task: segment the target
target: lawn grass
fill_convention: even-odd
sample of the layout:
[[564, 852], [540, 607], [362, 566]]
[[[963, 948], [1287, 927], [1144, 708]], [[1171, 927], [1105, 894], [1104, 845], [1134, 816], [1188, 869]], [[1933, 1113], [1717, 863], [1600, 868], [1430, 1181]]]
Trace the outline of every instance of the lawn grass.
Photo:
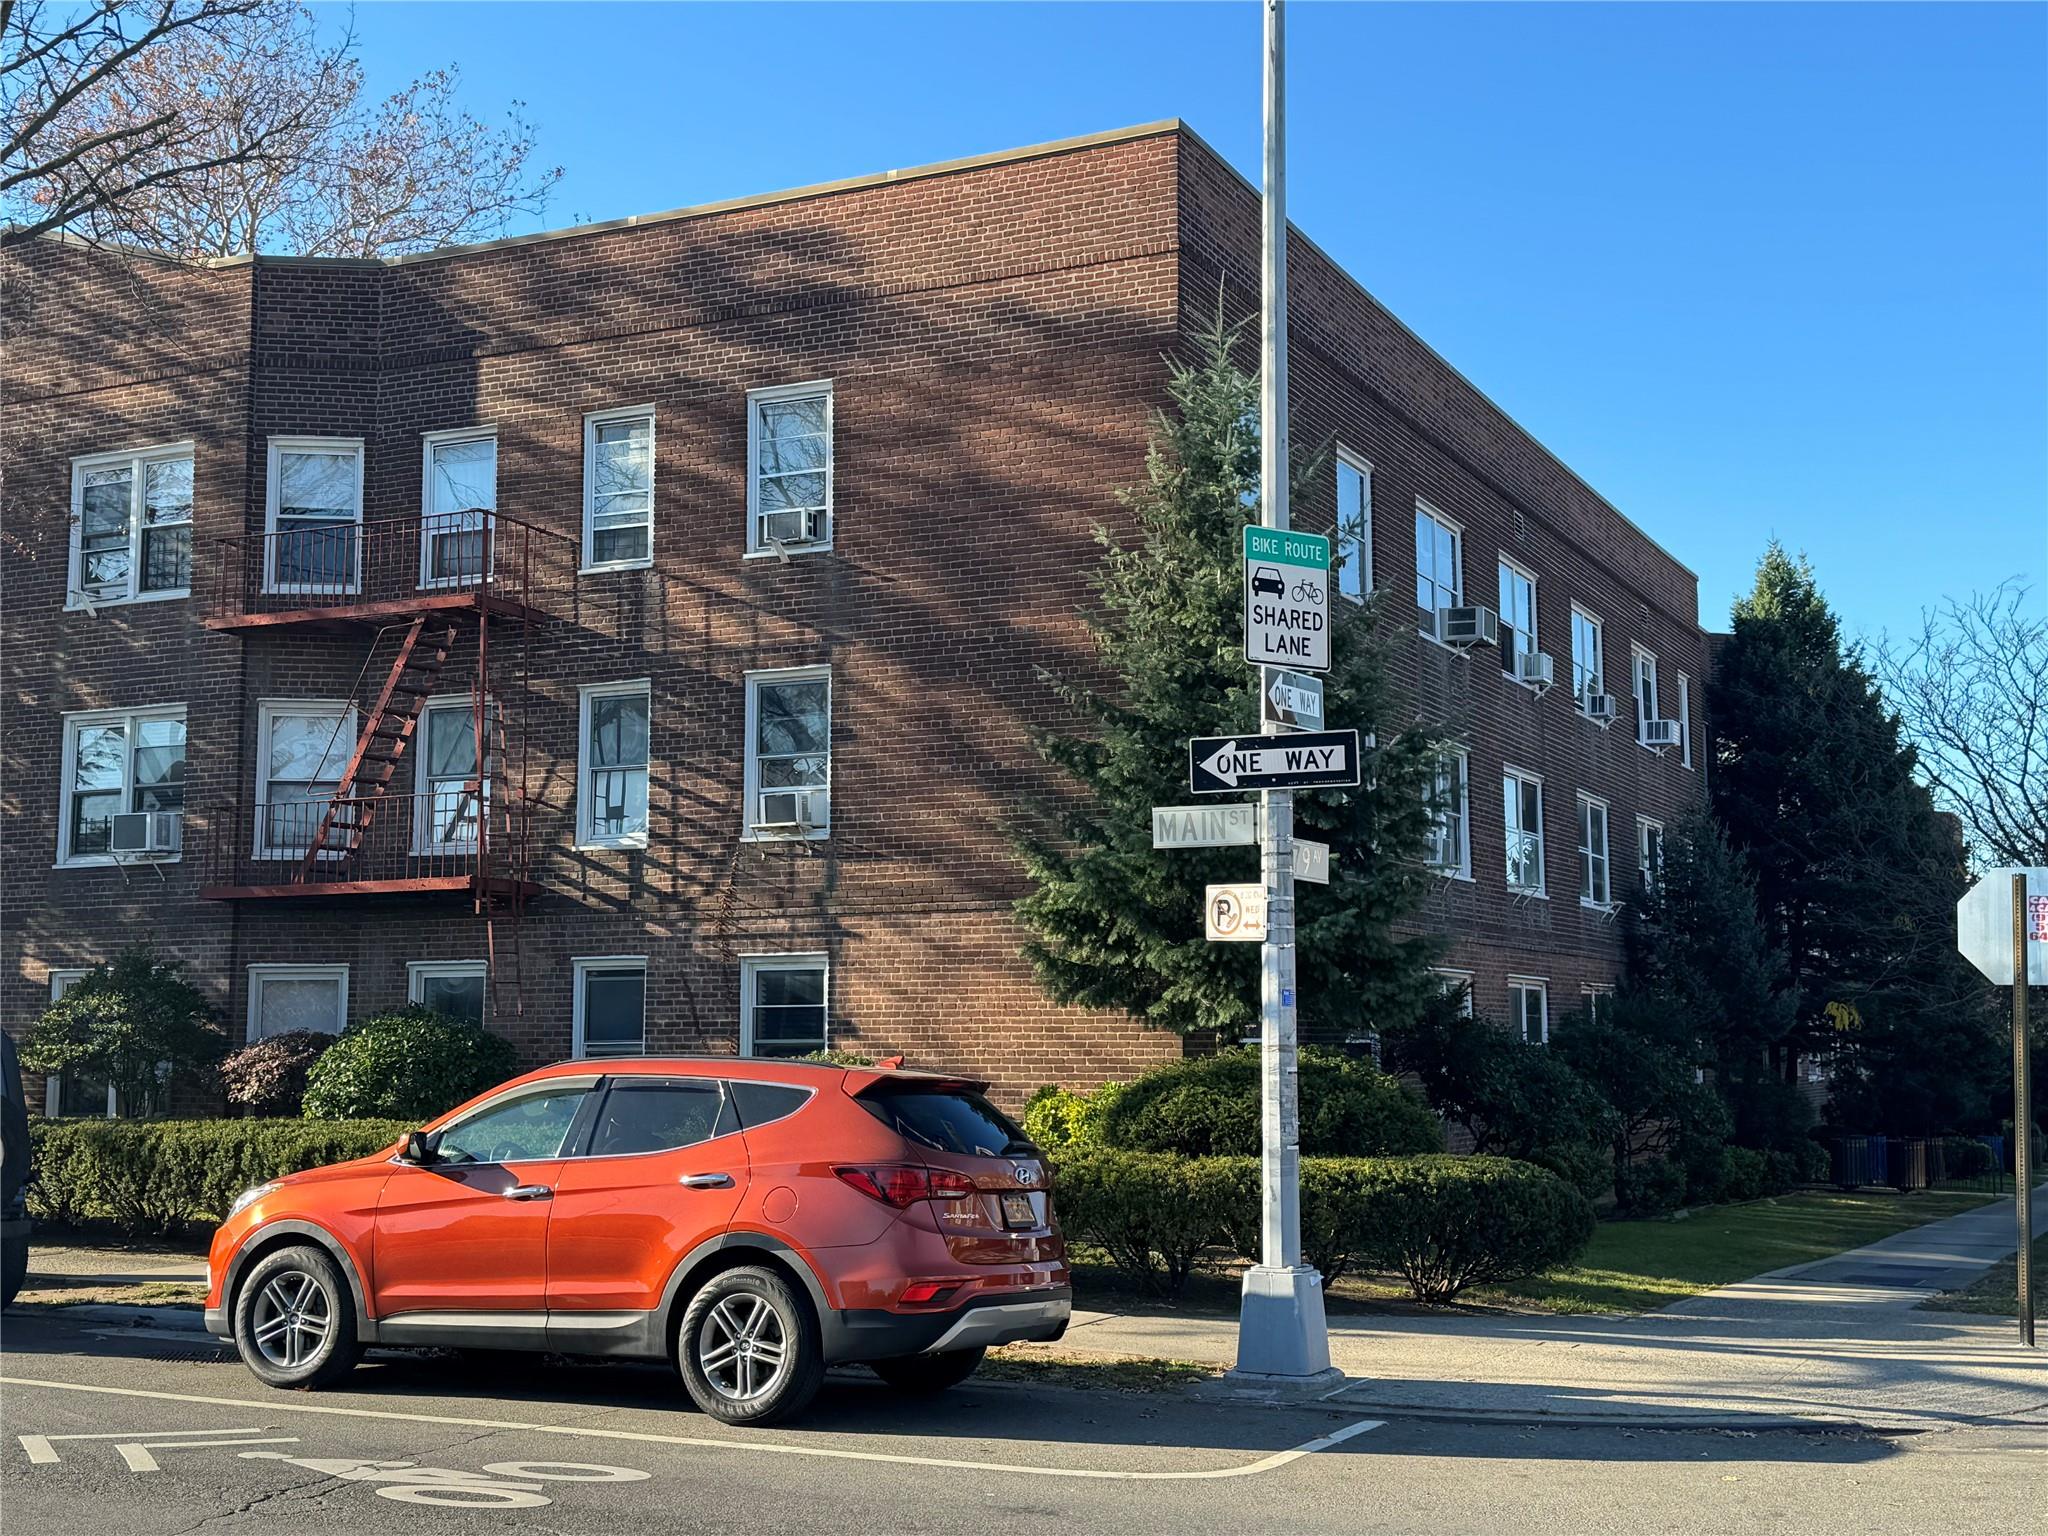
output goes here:
[[[2016, 1254], [2000, 1261], [1969, 1287], [1935, 1296], [1920, 1304], [1927, 1310], [1974, 1313], [1993, 1316], [2018, 1317]], [[2048, 1314], [2048, 1233], [2036, 1238], [2032, 1247], [2032, 1287], [2036, 1317]]]
[[1976, 1208], [1996, 1197], [1977, 1191], [1925, 1191], [1906, 1194], [1883, 1192], [1812, 1192], [1704, 1210], [1682, 1220], [1603, 1222], [1578, 1263], [1497, 1291], [1474, 1293], [1473, 1301], [1498, 1301], [1564, 1312], [1635, 1312], [1648, 1310], [1755, 1275], [1827, 1257], [1918, 1225]]
[[1000, 1380], [1092, 1390], [1142, 1393], [1172, 1391], [1222, 1375], [1225, 1367], [1201, 1362], [1152, 1357], [1081, 1354], [1046, 1345], [1008, 1345], [989, 1351], [976, 1374], [977, 1380]]

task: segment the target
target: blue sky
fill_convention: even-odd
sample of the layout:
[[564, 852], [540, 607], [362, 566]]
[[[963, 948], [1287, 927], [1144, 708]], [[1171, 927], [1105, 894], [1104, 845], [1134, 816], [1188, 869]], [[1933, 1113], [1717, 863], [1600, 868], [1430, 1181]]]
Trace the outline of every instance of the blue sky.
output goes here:
[[[1702, 619], [1718, 628], [1770, 536], [1807, 551], [1852, 633], [1909, 627], [1923, 605], [2022, 574], [2048, 602], [2048, 14], [2043, 5], [1441, 5], [1298, 3], [1290, 11], [1290, 213], [1296, 224], [1547, 446], [1700, 575]], [[487, 117], [519, 97], [566, 176], [544, 224], [607, 218], [895, 168], [1179, 115], [1254, 178], [1259, 164], [1259, 8], [1255, 5], [633, 5], [589, 4], [364, 4], [354, 14], [365, 62], [380, 89], [449, 61], [461, 64], [469, 105]]]

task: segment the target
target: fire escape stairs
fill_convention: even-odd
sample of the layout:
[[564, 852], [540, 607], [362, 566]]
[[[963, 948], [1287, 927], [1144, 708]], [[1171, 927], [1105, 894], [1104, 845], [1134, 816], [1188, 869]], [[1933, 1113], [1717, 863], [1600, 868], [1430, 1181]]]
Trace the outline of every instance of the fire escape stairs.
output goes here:
[[389, 673], [307, 851], [297, 876], [301, 883], [312, 881], [323, 865], [346, 864], [362, 846], [415, 735], [426, 700], [433, 695], [457, 634], [453, 624], [430, 638], [426, 636], [427, 616], [414, 617], [400, 644]]

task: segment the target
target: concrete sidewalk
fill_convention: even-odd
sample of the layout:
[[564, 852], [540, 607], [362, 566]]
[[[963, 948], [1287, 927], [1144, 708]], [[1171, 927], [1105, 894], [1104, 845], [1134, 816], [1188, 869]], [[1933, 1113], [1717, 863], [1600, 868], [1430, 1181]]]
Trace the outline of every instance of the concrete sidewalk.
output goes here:
[[[2016, 1248], [2013, 1202], [2009, 1199], [1815, 1262], [1768, 1274], [1639, 1317], [1457, 1315], [1331, 1319], [1332, 1361], [1351, 1378], [1331, 1399], [1365, 1411], [1483, 1418], [1726, 1424], [1737, 1427], [1856, 1425], [1897, 1431], [1992, 1423], [2038, 1427], [2048, 1444], [2048, 1350], [2023, 1350], [2013, 1321], [1915, 1309], [1930, 1293], [1963, 1285]], [[1077, 1312], [1063, 1348], [1231, 1363], [1235, 1353], [1235, 1319]]]

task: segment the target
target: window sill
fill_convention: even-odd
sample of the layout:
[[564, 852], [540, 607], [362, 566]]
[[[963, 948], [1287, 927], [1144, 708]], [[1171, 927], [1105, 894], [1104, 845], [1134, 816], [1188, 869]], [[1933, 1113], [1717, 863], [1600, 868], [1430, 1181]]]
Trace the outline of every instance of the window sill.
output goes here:
[[1453, 869], [1429, 866], [1429, 872], [1435, 877], [1461, 881], [1468, 884], [1473, 883], [1473, 877], [1468, 869]]
[[87, 613], [111, 607], [127, 606], [166, 601], [188, 599], [191, 595], [191, 588], [128, 595], [124, 597], [95, 598], [90, 604], [68, 597], [62, 611], [68, 613]]
[[824, 827], [810, 829], [800, 833], [787, 833], [765, 832], [752, 827], [744, 828], [741, 835], [742, 842], [767, 843], [796, 842], [814, 842], [827, 840], [831, 834], [829, 824]]
[[1613, 901], [1600, 902], [1581, 897], [1578, 903], [1582, 909], [1608, 915], [1613, 913], [1618, 909]]
[[127, 860], [105, 855], [75, 856], [55, 861], [51, 867], [56, 870], [77, 869], [128, 868], [143, 866], [156, 866], [182, 863], [182, 854], [158, 856], [138, 856]]
[[827, 554], [833, 552], [833, 544], [829, 538], [824, 542], [792, 547], [783, 552], [772, 549], [749, 549], [742, 558], [751, 561], [764, 560], [787, 561], [814, 555]]
[[652, 569], [654, 562], [650, 559], [581, 565], [576, 574], [582, 576], [600, 575], [621, 572]]
[[648, 838], [643, 834], [637, 836], [613, 839], [582, 839], [572, 845], [572, 851], [578, 852], [643, 851], [648, 847]]
[[1510, 885], [1506, 887], [1509, 894], [1514, 897], [1548, 901], [1547, 890], [1542, 888], [1523, 888]]

